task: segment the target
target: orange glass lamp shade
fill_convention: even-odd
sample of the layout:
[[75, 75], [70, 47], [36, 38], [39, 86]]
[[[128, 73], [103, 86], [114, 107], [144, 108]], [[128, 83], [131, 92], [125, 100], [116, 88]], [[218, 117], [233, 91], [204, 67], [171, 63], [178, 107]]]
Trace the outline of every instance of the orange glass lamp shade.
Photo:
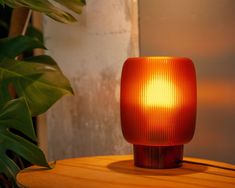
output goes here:
[[150, 168], [174, 168], [180, 166], [183, 156], [183, 144], [188, 143], [192, 138], [195, 130], [196, 110], [196, 77], [194, 65], [191, 60], [187, 58], [167, 57], [141, 57], [139, 58], [130, 58], [126, 60], [123, 67], [121, 81], [121, 122], [123, 134], [126, 140], [134, 145], [134, 161], [136, 166]]

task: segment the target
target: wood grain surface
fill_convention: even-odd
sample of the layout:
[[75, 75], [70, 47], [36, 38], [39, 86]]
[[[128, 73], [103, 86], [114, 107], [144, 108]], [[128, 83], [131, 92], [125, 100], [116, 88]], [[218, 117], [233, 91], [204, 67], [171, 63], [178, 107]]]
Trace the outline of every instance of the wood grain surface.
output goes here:
[[205, 165], [199, 164], [195, 164], [184, 162], [182, 168], [158, 170], [138, 168], [133, 165], [133, 159], [131, 155], [126, 155], [122, 156], [107, 156], [89, 157], [69, 159], [57, 161], [55, 168], [51, 170], [46, 170], [40, 167], [34, 166], [24, 170], [18, 174], [17, 179], [19, 183], [25, 187], [36, 188], [95, 188], [149, 188], [178, 188], [176, 187], [185, 188], [200, 188], [204, 187], [209, 188], [235, 188], [235, 171], [222, 168], [231, 168], [235, 170], [235, 165], [201, 159], [191, 158], [184, 158], [184, 160], [196, 163], [202, 163]]

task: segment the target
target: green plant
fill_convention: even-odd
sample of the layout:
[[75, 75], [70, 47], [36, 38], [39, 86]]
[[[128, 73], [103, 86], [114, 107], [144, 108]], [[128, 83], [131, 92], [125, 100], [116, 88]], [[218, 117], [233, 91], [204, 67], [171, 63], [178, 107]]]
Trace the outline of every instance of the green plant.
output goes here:
[[[51, 1], [45, 0], [0, 0], [0, 4], [4, 5], [5, 4], [13, 8], [21, 7], [25, 7], [33, 10], [45, 13], [47, 15], [57, 21], [65, 23], [70, 23], [76, 21], [76, 19], [69, 13], [55, 6]], [[85, 0], [53, 0], [53, 2], [56, 2], [73, 11], [79, 14], [81, 13], [82, 7], [83, 6], [86, 4]]]
[[[51, 57], [46, 55], [34, 56], [26, 58], [16, 58], [20, 55], [27, 51], [37, 48], [41, 48], [45, 49], [44, 45], [38, 40], [34, 38], [26, 36], [17, 36], [0, 39], [0, 174], [2, 174], [11, 182], [13, 187], [17, 187], [16, 176], [20, 169], [14, 161], [9, 157], [7, 153], [9, 150], [19, 155], [34, 164], [50, 168], [50, 166], [47, 162], [43, 153], [38, 146], [30, 141], [37, 141], [32, 123], [32, 116], [36, 116], [47, 111], [58, 99], [67, 94], [74, 94], [68, 80], [63, 74], [55, 61]], [[58, 21], [65, 23], [69, 23], [75, 21], [75, 18], [70, 14], [60, 9], [56, 8], [53, 4], [46, 0], [0, 0], [0, 4], [5, 5], [5, 4], [14, 8], [19, 7], [25, 7], [45, 13], [49, 16]], [[81, 9], [85, 2], [84, 0], [53, 0], [65, 6], [76, 13], [81, 13]], [[9, 86], [13, 85], [18, 98], [13, 97], [9, 92]], [[14, 132], [16, 130], [22, 133], [24, 137], [20, 136]]]

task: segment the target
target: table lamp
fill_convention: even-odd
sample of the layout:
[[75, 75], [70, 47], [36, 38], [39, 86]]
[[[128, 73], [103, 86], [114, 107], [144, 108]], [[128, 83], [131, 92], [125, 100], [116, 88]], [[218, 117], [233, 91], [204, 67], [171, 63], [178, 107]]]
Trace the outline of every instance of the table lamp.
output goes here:
[[123, 65], [121, 80], [121, 93], [120, 98], [122, 132], [126, 140], [134, 145], [134, 160], [135, 166], [147, 168], [175, 168], [181, 166], [183, 158], [183, 145], [191, 140], [193, 136], [195, 128], [196, 112], [196, 77], [194, 65], [190, 59], [177, 57], [141, 57], [137, 58], [128, 58]]

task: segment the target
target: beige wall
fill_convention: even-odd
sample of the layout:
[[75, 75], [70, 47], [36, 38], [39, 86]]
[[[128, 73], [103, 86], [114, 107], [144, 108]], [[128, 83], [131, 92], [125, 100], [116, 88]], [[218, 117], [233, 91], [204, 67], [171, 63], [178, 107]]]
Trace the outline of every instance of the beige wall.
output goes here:
[[235, 164], [235, 0], [139, 0], [140, 26], [140, 55], [144, 56], [153, 55], [157, 56], [161, 55], [180, 56], [186, 56], [191, 58], [194, 62], [197, 70], [198, 92], [198, 103], [197, 126], [194, 138], [186, 147], [186, 155], [196, 157], [200, 157], [229, 162]]
[[91, 155], [119, 154], [131, 152], [131, 146], [125, 142], [121, 133], [119, 111], [119, 95], [120, 75], [122, 64], [127, 57], [138, 55], [137, 1], [133, 0], [87, 0], [87, 4], [77, 24], [73, 25], [65, 25], [57, 23], [48, 18], [44, 18], [44, 32], [48, 53], [57, 60], [65, 74], [69, 77], [75, 92], [75, 96], [71, 96], [65, 97], [52, 108], [46, 115], [46, 122], [47, 126], [44, 130], [41, 143], [46, 140], [48, 145], [44, 143], [43, 149], [48, 151], [48, 156], [49, 160]]

